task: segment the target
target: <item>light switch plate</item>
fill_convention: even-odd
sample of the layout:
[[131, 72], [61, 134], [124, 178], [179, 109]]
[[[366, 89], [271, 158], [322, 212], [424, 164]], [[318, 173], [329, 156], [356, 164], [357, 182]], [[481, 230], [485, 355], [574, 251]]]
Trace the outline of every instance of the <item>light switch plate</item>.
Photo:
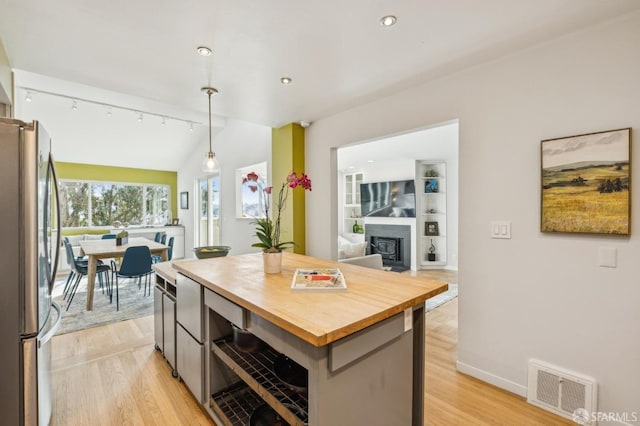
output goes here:
[[491, 221], [491, 238], [502, 239], [511, 239], [511, 221]]

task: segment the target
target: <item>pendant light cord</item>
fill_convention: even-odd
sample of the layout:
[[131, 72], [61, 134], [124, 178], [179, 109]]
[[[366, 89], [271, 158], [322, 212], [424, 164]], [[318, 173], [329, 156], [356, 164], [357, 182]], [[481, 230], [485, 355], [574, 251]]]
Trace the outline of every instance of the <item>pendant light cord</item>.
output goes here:
[[209, 118], [208, 116], [209, 122], [209, 138], [210, 152], [212, 152], [212, 127], [211, 108], [211, 96], [213, 91], [210, 89], [206, 92], [208, 93], [209, 109]]

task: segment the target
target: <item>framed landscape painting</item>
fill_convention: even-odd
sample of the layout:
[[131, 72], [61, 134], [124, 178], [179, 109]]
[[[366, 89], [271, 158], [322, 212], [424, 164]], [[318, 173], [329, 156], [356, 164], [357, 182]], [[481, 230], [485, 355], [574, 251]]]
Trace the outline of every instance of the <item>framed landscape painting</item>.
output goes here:
[[614, 130], [541, 141], [541, 232], [576, 233], [630, 235], [630, 186], [631, 178], [630, 150], [631, 128]]

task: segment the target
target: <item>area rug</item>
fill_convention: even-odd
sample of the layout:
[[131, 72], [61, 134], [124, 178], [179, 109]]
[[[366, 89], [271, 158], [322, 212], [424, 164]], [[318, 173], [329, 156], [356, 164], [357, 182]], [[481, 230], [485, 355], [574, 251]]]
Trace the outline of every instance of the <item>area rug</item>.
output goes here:
[[442, 305], [443, 304], [452, 300], [458, 296], [458, 285], [449, 283], [449, 289], [445, 292], [439, 294], [431, 298], [426, 300], [426, 311], [428, 312]]
[[[62, 293], [67, 277], [56, 281], [53, 291], [53, 300], [60, 305], [62, 312], [61, 326], [55, 335], [59, 335], [107, 324], [145, 316], [153, 314], [153, 290], [150, 296], [144, 295], [144, 284], [139, 290], [137, 281], [127, 279], [119, 281], [119, 311], [116, 311], [115, 292], [113, 298], [113, 303], [109, 303], [109, 297], [96, 285], [94, 296], [93, 311], [86, 311], [86, 288], [87, 281], [86, 277], [81, 280], [77, 292], [67, 312], [67, 301], [63, 300]], [[153, 275], [150, 282], [155, 282]]]

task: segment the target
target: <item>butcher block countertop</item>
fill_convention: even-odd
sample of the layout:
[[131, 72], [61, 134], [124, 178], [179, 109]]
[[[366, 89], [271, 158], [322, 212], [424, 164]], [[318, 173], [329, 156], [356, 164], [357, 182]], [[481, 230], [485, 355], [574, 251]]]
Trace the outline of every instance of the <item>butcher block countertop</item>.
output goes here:
[[[315, 346], [320, 347], [352, 334], [422, 303], [429, 298], [447, 290], [447, 283], [390, 272], [341, 263], [333, 261], [285, 252], [282, 261], [282, 272], [278, 274], [267, 274], [263, 272], [262, 253], [256, 253], [207, 259], [174, 261], [173, 266], [176, 270], [218, 294]], [[292, 291], [290, 287], [294, 273], [297, 268], [311, 269], [316, 268], [339, 268], [343, 273], [348, 289], [344, 291]]]

